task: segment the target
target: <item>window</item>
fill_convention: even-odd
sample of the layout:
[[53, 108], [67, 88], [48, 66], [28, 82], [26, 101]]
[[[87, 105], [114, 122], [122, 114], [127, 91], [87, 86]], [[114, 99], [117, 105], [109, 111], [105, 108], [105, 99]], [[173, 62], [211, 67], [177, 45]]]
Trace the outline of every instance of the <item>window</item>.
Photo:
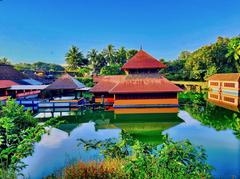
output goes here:
[[218, 95], [214, 94], [210, 94], [210, 97], [216, 99], [218, 99]]
[[224, 97], [224, 101], [234, 103], [235, 101], [235, 99], [230, 97]]
[[213, 86], [218, 86], [218, 82], [210, 82], [210, 85]]
[[230, 87], [234, 88], [235, 87], [235, 83], [224, 83], [224, 87]]

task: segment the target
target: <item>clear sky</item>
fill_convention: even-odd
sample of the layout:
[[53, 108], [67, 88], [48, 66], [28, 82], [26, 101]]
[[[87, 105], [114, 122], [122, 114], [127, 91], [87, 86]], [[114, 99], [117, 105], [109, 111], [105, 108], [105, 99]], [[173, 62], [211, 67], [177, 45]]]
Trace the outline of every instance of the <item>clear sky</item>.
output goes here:
[[0, 0], [0, 57], [7, 57], [13, 62], [27, 62], [42, 61], [63, 64], [65, 53], [71, 45], [76, 45], [86, 54], [88, 50], [95, 48], [100, 50], [108, 44], [112, 44], [116, 47], [124, 46], [128, 48], [140, 49], [140, 44], [148, 52], [157, 58], [173, 59], [177, 57], [180, 52], [184, 50], [193, 50], [203, 45], [214, 42], [218, 36], [223, 36], [232, 37], [240, 34], [240, 0]]

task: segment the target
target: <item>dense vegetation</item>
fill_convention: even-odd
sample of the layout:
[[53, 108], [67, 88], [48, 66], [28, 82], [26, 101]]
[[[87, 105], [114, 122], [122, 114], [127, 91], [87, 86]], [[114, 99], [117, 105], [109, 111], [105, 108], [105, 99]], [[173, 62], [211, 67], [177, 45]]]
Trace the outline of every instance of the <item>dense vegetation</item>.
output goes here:
[[202, 147], [194, 146], [188, 140], [177, 142], [174, 141], [167, 136], [165, 136], [164, 141], [160, 146], [147, 144], [141, 142], [133, 138], [127, 133], [123, 131], [120, 140], [110, 139], [103, 141], [97, 141], [93, 140], [87, 141], [80, 139], [80, 143], [84, 146], [86, 150], [99, 148], [104, 157], [104, 160], [100, 162], [93, 162], [87, 163], [79, 162], [65, 168], [59, 175], [64, 178], [98, 178], [96, 177], [105, 178], [207, 178], [211, 176], [212, 167], [205, 162], [207, 157], [205, 151]]
[[49, 63], [39, 62], [35, 62], [37, 63], [28, 64], [30, 63], [19, 63], [14, 65], [16, 69], [21, 71], [26, 70], [30, 70], [34, 71], [38, 70], [42, 70], [47, 72], [52, 71], [64, 71], [65, 69], [60, 65]]
[[185, 51], [180, 53], [179, 57], [175, 60], [171, 61], [167, 61], [163, 60], [163, 62], [167, 64], [168, 68], [163, 71], [170, 80], [187, 80], [202, 81], [207, 79], [211, 75], [217, 73], [233, 73], [240, 72], [239, 64], [240, 64], [239, 58], [240, 54], [240, 35], [231, 39], [227, 38], [218, 37], [217, 41], [212, 44], [204, 46], [192, 52]]
[[14, 178], [19, 171], [26, 166], [20, 160], [32, 154], [33, 150], [33, 144], [41, 139], [42, 134], [46, 132], [45, 126], [46, 127], [55, 123], [55, 119], [51, 119], [43, 124], [39, 124], [38, 122], [32, 115], [29, 111], [24, 111], [24, 107], [17, 104], [14, 100], [11, 99], [6, 102], [6, 105], [0, 107], [1, 111], [0, 112], [0, 178]]

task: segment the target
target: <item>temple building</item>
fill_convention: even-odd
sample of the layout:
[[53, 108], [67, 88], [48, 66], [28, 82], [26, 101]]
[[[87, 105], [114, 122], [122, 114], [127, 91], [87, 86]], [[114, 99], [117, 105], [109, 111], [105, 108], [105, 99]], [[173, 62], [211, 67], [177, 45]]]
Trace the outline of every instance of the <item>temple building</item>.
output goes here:
[[221, 105], [221, 104], [230, 106], [231, 109], [233, 105], [234, 106], [238, 107], [239, 105], [240, 79], [240, 73], [226, 73], [224, 74], [215, 74], [211, 76], [207, 79], [208, 81], [208, 86], [209, 90], [208, 95], [208, 100], [211, 101], [216, 102]]
[[116, 114], [141, 113], [174, 113], [178, 112], [178, 102], [177, 93], [183, 90], [166, 79], [164, 76], [159, 73], [159, 69], [166, 68], [166, 66], [156, 59], [141, 49], [137, 54], [130, 59], [122, 66], [122, 70], [124, 70], [127, 75], [106, 76], [94, 78], [97, 83], [90, 91], [95, 95], [96, 99], [95, 102], [112, 102]]

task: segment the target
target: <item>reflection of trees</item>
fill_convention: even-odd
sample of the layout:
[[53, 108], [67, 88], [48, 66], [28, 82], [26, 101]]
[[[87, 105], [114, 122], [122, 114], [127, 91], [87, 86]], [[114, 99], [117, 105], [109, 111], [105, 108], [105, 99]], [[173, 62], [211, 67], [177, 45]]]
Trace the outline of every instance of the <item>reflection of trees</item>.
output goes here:
[[240, 139], [240, 117], [239, 113], [236, 113], [227, 109], [220, 107], [210, 103], [197, 103], [187, 104], [183, 107], [186, 111], [190, 113], [192, 117], [198, 120], [204, 125], [215, 128], [218, 131], [230, 129], [233, 130], [234, 135], [239, 139]]

